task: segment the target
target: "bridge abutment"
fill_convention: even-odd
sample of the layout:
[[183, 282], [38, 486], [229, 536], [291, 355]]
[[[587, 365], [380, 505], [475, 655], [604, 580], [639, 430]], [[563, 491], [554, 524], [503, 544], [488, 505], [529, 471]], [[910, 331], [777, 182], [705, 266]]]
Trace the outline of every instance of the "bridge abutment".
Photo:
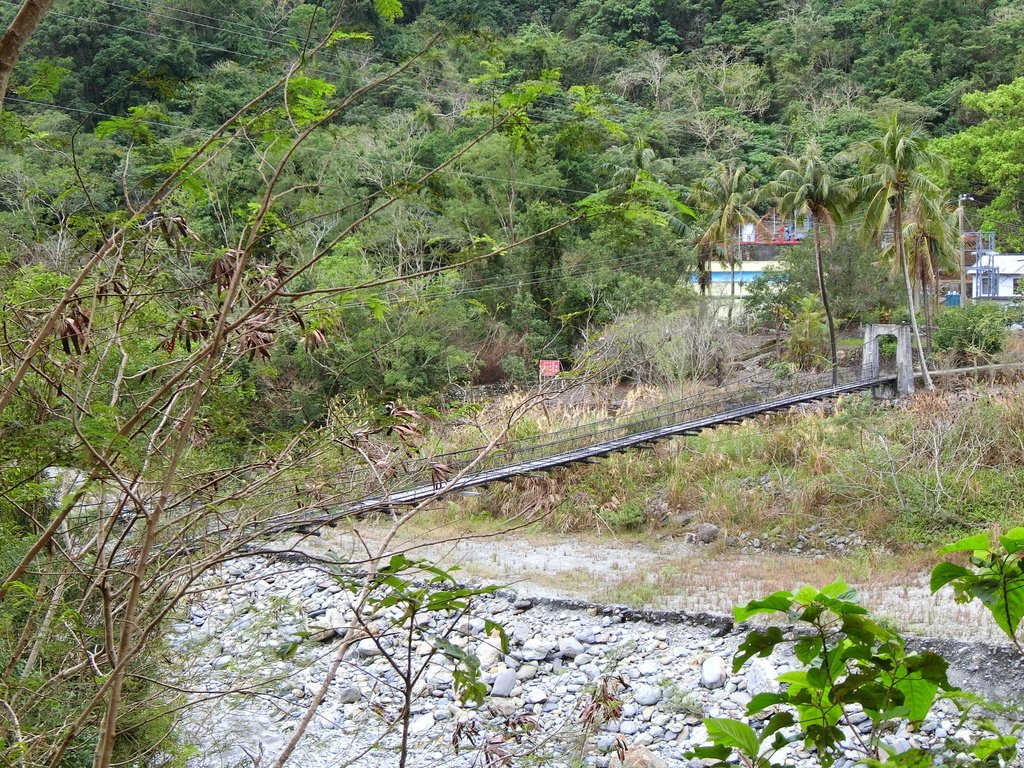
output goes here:
[[914, 383], [913, 350], [911, 328], [907, 325], [873, 323], [865, 326], [862, 366], [862, 377], [866, 379], [879, 377], [881, 373], [880, 339], [890, 335], [896, 339], [896, 371], [897, 381], [895, 386], [885, 385], [873, 388], [873, 393], [876, 398], [889, 398], [913, 394], [915, 388]]

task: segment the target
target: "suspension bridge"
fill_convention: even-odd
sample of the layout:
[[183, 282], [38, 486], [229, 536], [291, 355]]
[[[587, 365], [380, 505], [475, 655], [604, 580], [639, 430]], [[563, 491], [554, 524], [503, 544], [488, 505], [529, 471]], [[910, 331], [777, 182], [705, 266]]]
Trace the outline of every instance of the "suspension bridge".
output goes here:
[[[309, 530], [349, 517], [375, 511], [412, 506], [453, 493], [472, 494], [474, 489], [523, 477], [531, 477], [576, 464], [592, 464], [613, 453], [650, 447], [663, 440], [694, 435], [710, 429], [807, 404], [867, 390], [883, 395], [910, 394], [915, 387], [910, 332], [906, 326], [874, 325], [867, 326], [859, 371], [841, 367], [834, 382], [831, 371], [777, 379], [770, 372], [758, 371], [739, 382], [715, 390], [711, 394], [679, 399], [623, 417], [614, 417], [555, 432], [501, 443], [487, 450], [478, 447], [403, 463], [386, 478], [364, 467], [353, 471], [348, 480], [353, 500], [326, 511], [280, 521], [275, 530]], [[896, 359], [893, 371], [882, 371], [879, 340], [887, 336], [896, 337]], [[375, 484], [383, 490], [378, 494], [365, 494]]]

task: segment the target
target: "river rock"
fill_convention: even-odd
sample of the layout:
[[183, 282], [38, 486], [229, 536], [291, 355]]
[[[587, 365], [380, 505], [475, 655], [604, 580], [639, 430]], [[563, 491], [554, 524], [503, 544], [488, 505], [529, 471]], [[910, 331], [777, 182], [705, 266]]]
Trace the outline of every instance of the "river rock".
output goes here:
[[369, 638], [365, 638], [360, 640], [356, 647], [356, 652], [358, 656], [366, 658], [381, 655], [381, 650], [373, 639]]
[[424, 733], [434, 727], [435, 723], [435, 718], [433, 712], [427, 712], [413, 719], [409, 727], [410, 734], [419, 734]]
[[527, 661], [537, 661], [546, 659], [554, 647], [554, 643], [549, 640], [541, 638], [531, 638], [524, 643], [520, 654], [523, 659]]
[[634, 696], [636, 703], [642, 706], [651, 706], [659, 702], [662, 697], [662, 690], [656, 686], [650, 685], [641, 685], [636, 690]]
[[644, 746], [635, 746], [627, 749], [624, 754], [623, 758], [620, 760], [618, 755], [614, 755], [610, 760], [608, 764], [608, 768], [668, 768], [667, 762], [655, 755], [651, 750]]
[[710, 523], [703, 523], [698, 526], [696, 533], [696, 537], [701, 543], [709, 544], [718, 539], [720, 534], [720, 530], [718, 526]]
[[701, 685], [709, 689], [714, 689], [724, 687], [727, 677], [727, 671], [724, 659], [719, 656], [715, 655], [708, 658], [702, 663], [701, 672]]
[[[416, 669], [432, 660], [419, 678], [412, 707], [410, 750], [420, 759], [439, 765], [447, 759], [456, 724], [475, 719], [484, 738], [507, 718], [531, 712], [537, 723], [537, 732], [524, 737], [523, 749], [541, 749], [567, 720], [575, 722], [600, 690], [622, 703], [618, 719], [598, 722], [590, 746], [598, 749], [586, 758], [586, 768], [663, 768], [666, 759], [675, 768], [699, 768], [682, 756], [708, 739], [700, 716], [741, 718], [750, 696], [777, 690], [777, 672], [798, 666], [784, 647], [769, 659], [752, 659], [737, 676], [729, 678], [727, 664], [742, 636], [687, 620], [654, 623], [619, 609], [554, 605], [538, 599], [527, 613], [516, 612], [514, 595], [482, 596], [457, 623], [450, 642], [483, 660], [482, 679], [491, 692], [483, 708], [458, 704], [452, 678], [453, 662], [437, 654], [426, 638], [451, 626], [436, 617], [419, 621], [424, 636], [415, 637], [411, 660]], [[260, 741], [277, 748], [324, 677], [333, 654], [298, 638], [354, 620], [313, 569], [294, 571], [294, 564], [254, 556], [248, 569], [214, 575], [191, 612], [174, 617], [168, 644], [206, 662], [181, 671], [182, 683], [226, 688], [239, 683], [240, 667], [259, 669], [270, 695], [245, 698], [237, 711], [225, 716], [213, 706], [184, 713], [183, 735], [194, 736], [201, 753], [211, 757], [188, 768], [212, 768], [246, 759], [239, 746], [227, 761], [222, 743], [258, 749]], [[351, 649], [326, 702], [309, 726], [311, 736], [295, 755], [298, 766], [334, 765], [383, 737], [385, 725], [370, 715], [370, 706], [392, 713], [400, 703], [400, 679], [371, 637], [364, 636]], [[903, 728], [884, 737], [893, 750], [922, 747], [943, 760], [941, 739], [957, 730], [955, 706], [939, 701], [920, 731]], [[392, 641], [401, 611], [385, 609], [372, 616], [374, 635], [402, 666], [406, 660], [406, 643]], [[498, 639], [484, 634], [489, 622], [504, 624], [512, 639], [512, 652], [500, 655]], [[792, 768], [814, 768], [819, 764], [812, 753], [793, 748], [785, 761]], [[862, 712], [851, 710], [847, 740], [871, 725]], [[293, 656], [280, 660], [273, 653], [284, 641], [297, 644]], [[388, 759], [376, 757], [359, 762], [365, 768], [385, 768]], [[267, 600], [275, 600], [275, 622], [262, 621]], [[255, 599], [252, 583], [264, 580], [266, 596]], [[839, 759], [836, 768], [854, 768], [852, 759]], [[959, 735], [975, 739], [978, 733], [965, 726]], [[988, 656], [979, 655], [970, 662], [981, 669]], [[626, 760], [613, 756], [620, 743]], [[188, 619], [205, 618], [202, 628]], [[558, 760], [548, 752], [542, 759]]]
[[538, 674], [539, 668], [536, 663], [525, 663], [516, 670], [516, 677], [520, 680], [529, 680], [534, 678]]
[[481, 669], [487, 669], [500, 661], [502, 655], [500, 635], [496, 631], [479, 642], [476, 649], [476, 655], [480, 663]]
[[746, 670], [747, 692], [752, 696], [764, 693], [776, 693], [779, 689], [779, 684], [776, 679], [778, 673], [775, 667], [768, 659], [759, 657], [750, 661], [747, 665]]
[[506, 669], [497, 674], [492, 685], [490, 695], [497, 697], [509, 697], [517, 682], [516, 670]]
[[638, 672], [643, 676], [647, 676], [655, 674], [663, 667], [658, 661], [652, 659], [641, 661], [637, 668]]
[[586, 649], [583, 643], [573, 637], [565, 637], [560, 640], [558, 646], [561, 653], [566, 659], [572, 659], [584, 653]]

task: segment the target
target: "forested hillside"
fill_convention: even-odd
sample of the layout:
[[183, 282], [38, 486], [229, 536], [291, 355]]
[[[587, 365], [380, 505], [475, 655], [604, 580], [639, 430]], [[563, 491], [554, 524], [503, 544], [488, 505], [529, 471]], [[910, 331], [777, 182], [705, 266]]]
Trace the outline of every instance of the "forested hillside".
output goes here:
[[[295, 154], [283, 173], [293, 193], [274, 199], [257, 258], [267, 272], [296, 264], [303, 247], [330, 241], [377, 194], [399, 192], [400, 200], [353, 230], [301, 279], [300, 291], [402, 276], [463, 260], [467, 254], [526, 239], [520, 247], [430, 278], [327, 296], [302, 309], [302, 325], [274, 330], [287, 344], [259, 345], [238, 397], [270, 407], [277, 429], [320, 417], [327, 397], [370, 391], [375, 401], [432, 395], [449, 383], [529, 379], [539, 356], [575, 362], [586, 337], [625, 312], [679, 308], [694, 293], [700, 231], [711, 214], [691, 192], [724, 161], [746, 170], [740, 183], [754, 189], [771, 179], [775, 156], [800, 152], [812, 136], [828, 157], [877, 132], [878, 121], [893, 113], [926, 129], [952, 164], [947, 194], [972, 193], [976, 225], [996, 228], [1003, 247], [1023, 246], [1020, 118], [1023, 113], [1024, 13], [1016, 2], [744, 2], [459, 2], [327, 4], [156, 0], [58, 0], [28, 43], [0, 118], [3, 144], [0, 197], [0, 264], [9, 326], [56, 288], [104, 230], [152, 193], [176, 163], [338, 22], [340, 27], [291, 84], [293, 115], [250, 119], [243, 137], [187, 178], [162, 215], [180, 218], [181, 232], [162, 234], [175, 256], [154, 265], [171, 298], [148, 303], [145, 366], [177, 351], [209, 314], [210, 293], [198, 289], [245, 230], [266, 181], [266, 148], [285, 132], [384, 72], [390, 77], [329, 120]], [[522, 110], [493, 133], [481, 134], [517, 98]], [[596, 205], [627, 201], [639, 207], [581, 218]], [[417, 178], [456, 154], [460, 156], [424, 181]], [[17, 3], [0, 8], [0, 23], [9, 22]]]
[[[424, 664], [441, 655], [469, 666], [448, 684], [482, 701], [481, 662], [445, 639], [488, 588], [463, 590], [444, 570], [408, 560], [394, 537], [426, 505], [398, 507], [393, 492], [411, 477], [428, 477], [438, 496], [496, 446], [550, 430], [561, 416], [527, 419], [527, 397], [480, 408], [451, 397], [453, 385], [533, 382], [541, 359], [561, 361], [579, 381], [652, 383], [667, 398], [699, 391], [716, 401], [737, 352], [763, 356], [749, 366], [787, 386], [806, 368], [838, 381], [844, 328], [876, 318], [911, 321], [927, 389], [927, 359], [988, 359], [1007, 340], [1007, 315], [993, 303], [937, 313], [939, 273], [959, 273], [962, 224], [995, 230], [1002, 249], [1024, 248], [1024, 13], [1019, 0], [871, 0], [784, 2], [677, 0], [416, 0], [1, 0], [0, 70], [0, 763], [28, 767], [184, 766], [192, 754], [173, 724], [194, 697], [264, 696], [241, 677], [232, 691], [212, 691], [209, 670], [237, 670], [210, 622], [202, 630], [210, 664], [192, 682], [176, 665], [191, 648], [171, 641], [201, 628], [209, 612], [241, 632], [228, 604], [200, 607], [228, 572], [268, 599], [252, 612], [283, 631], [257, 640], [274, 670], [274, 703], [290, 696], [302, 718], [284, 741], [242, 763], [283, 768], [355, 645], [375, 657], [390, 630], [408, 627], [408, 660], [424, 613], [456, 617], [425, 645]], [[646, 508], [703, 504], [722, 524], [787, 515], [869, 519], [873, 536], [925, 529], [928, 536], [975, 523], [1018, 520], [991, 509], [1019, 496], [1019, 397], [974, 408], [925, 400], [920, 415], [870, 422], [853, 407], [827, 431], [811, 416], [791, 437], [739, 432], [741, 447], [634, 468], [631, 482], [601, 466], [601, 482], [565, 499], [609, 531], [659, 522]], [[326, 617], [327, 676], [294, 692], [289, 667], [311, 634], [286, 618], [270, 585], [244, 564], [283, 534], [353, 521], [353, 500], [370, 496], [395, 526], [383, 539], [315, 561], [344, 610]], [[774, 208], [805, 229], [741, 304], [734, 279], [748, 255], [738, 236]], [[406, 764], [413, 692], [423, 690], [407, 668], [404, 694], [366, 712], [402, 728]], [[1014, 531], [1001, 545], [1019, 581], [1021, 538]], [[1018, 601], [1001, 627], [1012, 637], [1023, 614]], [[877, 641], [903, 654], [902, 639], [878, 628]], [[25, 8], [42, 19], [27, 35], [18, 31]], [[770, 346], [747, 332], [756, 325], [777, 331]], [[790, 505], [791, 477], [810, 488]], [[468, 447], [475, 459], [452, 461], [446, 451]], [[531, 508], [513, 495], [517, 527]], [[993, 745], [977, 764], [1002, 760]], [[849, 660], [876, 657], [858, 646]]]

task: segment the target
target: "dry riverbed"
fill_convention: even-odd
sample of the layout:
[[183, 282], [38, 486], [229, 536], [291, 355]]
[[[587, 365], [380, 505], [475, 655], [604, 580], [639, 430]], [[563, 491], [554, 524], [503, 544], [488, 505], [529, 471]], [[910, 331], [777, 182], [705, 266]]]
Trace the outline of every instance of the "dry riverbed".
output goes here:
[[[754, 550], [750, 546], [732, 547], [720, 539], [708, 545], [678, 537], [655, 540], [555, 534], [519, 531], [504, 536], [492, 531], [468, 530], [452, 523], [401, 530], [388, 549], [427, 559], [447, 568], [459, 567], [462, 580], [512, 585], [521, 595], [587, 600], [595, 603], [730, 614], [733, 606], [776, 590], [787, 589], [806, 583], [820, 586], [841, 577], [859, 590], [865, 607], [908, 634], [963, 640], [1002, 641], [1001, 633], [979, 604], [956, 605], [948, 588], [933, 596], [927, 586], [931, 563], [925, 555], [910, 558], [859, 548], [848, 554], [805, 554]], [[328, 529], [319, 537], [302, 539], [301, 549], [358, 559], [382, 540], [388, 530], [381, 525], [363, 521], [354, 530]]]

